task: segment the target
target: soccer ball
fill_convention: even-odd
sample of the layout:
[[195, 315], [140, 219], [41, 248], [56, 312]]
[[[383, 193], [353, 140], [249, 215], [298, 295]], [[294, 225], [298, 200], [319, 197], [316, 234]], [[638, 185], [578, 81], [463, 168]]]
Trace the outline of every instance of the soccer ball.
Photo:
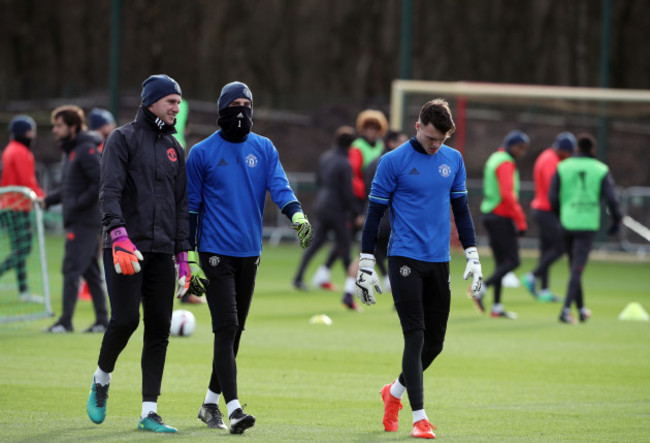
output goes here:
[[171, 327], [170, 331], [173, 336], [190, 336], [194, 332], [196, 325], [196, 320], [192, 312], [185, 310], [174, 310], [172, 316]]

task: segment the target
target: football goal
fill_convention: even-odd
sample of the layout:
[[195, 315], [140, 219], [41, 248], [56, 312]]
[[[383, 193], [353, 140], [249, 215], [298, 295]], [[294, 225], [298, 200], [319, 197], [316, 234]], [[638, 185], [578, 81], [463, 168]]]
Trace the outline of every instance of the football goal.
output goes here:
[[8, 187], [0, 187], [0, 324], [53, 315], [51, 304], [47, 270], [45, 242], [42, 213], [35, 193], [27, 187], [12, 186]]

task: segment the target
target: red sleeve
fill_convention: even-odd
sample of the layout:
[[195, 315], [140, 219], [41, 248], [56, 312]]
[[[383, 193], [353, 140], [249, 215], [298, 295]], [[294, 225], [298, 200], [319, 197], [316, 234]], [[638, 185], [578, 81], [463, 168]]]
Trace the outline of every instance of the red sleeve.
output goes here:
[[354, 194], [356, 197], [364, 200], [367, 199], [367, 194], [365, 189], [365, 185], [362, 172], [363, 158], [362, 154], [360, 150], [355, 148], [351, 148], [348, 155], [349, 159], [352, 169], [352, 185]]
[[501, 202], [494, 211], [497, 215], [505, 216], [512, 219], [519, 230], [523, 231], [527, 230], [526, 218], [522, 208], [518, 201], [517, 197], [514, 192], [514, 184], [515, 164], [512, 162], [504, 162], [495, 170], [501, 195]]
[[35, 161], [33, 156], [30, 152], [27, 157], [28, 159], [18, 167], [23, 169], [18, 173], [23, 176], [25, 181], [24, 186], [26, 186], [33, 190], [39, 198], [44, 196], [44, 191], [40, 187], [37, 181], [35, 174]]
[[12, 154], [6, 159], [8, 164], [4, 165], [3, 175], [6, 174], [2, 181], [6, 185], [24, 186], [32, 189], [40, 198], [45, 194], [38, 184], [35, 174], [35, 161], [31, 152], [24, 147], [21, 149], [12, 150]]

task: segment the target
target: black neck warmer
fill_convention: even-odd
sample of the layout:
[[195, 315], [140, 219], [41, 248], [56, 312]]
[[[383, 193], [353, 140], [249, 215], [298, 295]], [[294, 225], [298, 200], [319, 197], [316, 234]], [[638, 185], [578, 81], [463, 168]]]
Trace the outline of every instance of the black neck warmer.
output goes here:
[[222, 137], [229, 142], [237, 143], [245, 141], [253, 126], [252, 115], [252, 108], [245, 106], [236, 106], [232, 107], [227, 107], [220, 111], [219, 116], [218, 123], [222, 130]]
[[19, 137], [14, 137], [14, 140], [24, 145], [29, 149], [33, 140], [34, 139], [30, 138], [21, 136]]

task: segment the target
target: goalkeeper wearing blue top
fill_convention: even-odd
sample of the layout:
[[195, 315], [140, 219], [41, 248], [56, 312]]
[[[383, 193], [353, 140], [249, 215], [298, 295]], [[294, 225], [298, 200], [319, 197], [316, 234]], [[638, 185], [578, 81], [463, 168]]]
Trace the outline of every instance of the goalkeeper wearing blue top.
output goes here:
[[362, 235], [362, 249], [355, 291], [360, 300], [367, 305], [375, 304], [374, 291], [382, 293], [378, 277], [374, 270], [375, 260], [373, 256], [380, 220], [388, 207], [392, 230], [388, 248], [389, 274], [393, 298], [404, 336], [404, 348], [402, 360], [402, 372], [394, 382], [383, 387], [380, 392], [385, 405], [383, 422], [386, 431], [395, 432], [398, 428], [398, 412], [402, 408], [401, 397], [407, 391], [413, 414], [413, 426], [411, 435], [417, 438], [435, 438], [435, 427], [429, 420], [424, 410], [423, 389], [423, 373], [442, 350], [450, 308], [450, 205], [453, 211], [456, 225], [467, 260], [464, 278], [473, 277], [472, 290], [477, 294], [482, 284], [482, 271], [477, 252], [474, 226], [468, 206], [465, 167], [461, 154], [443, 143], [456, 130], [448, 104], [444, 99], [436, 99], [425, 103], [415, 124], [416, 136], [381, 158], [371, 188], [368, 211]]
[[270, 140], [252, 132], [253, 98], [251, 91], [243, 82], [233, 82], [224, 86], [218, 101], [220, 130], [197, 144], [191, 149], [187, 162], [191, 246], [198, 249], [201, 266], [208, 280], [206, 295], [211, 314], [214, 337], [214, 349], [212, 373], [206, 397], [199, 411], [199, 418], [211, 428], [226, 429], [218, 404], [222, 391], [227, 408], [231, 433], [240, 434], [255, 424], [255, 418], [243, 412], [237, 396], [236, 357], [252, 299], [262, 246], [263, 214], [267, 190], [276, 205], [291, 221], [303, 248], [310, 246], [312, 230], [290, 185], [279, 159], [278, 152]]

